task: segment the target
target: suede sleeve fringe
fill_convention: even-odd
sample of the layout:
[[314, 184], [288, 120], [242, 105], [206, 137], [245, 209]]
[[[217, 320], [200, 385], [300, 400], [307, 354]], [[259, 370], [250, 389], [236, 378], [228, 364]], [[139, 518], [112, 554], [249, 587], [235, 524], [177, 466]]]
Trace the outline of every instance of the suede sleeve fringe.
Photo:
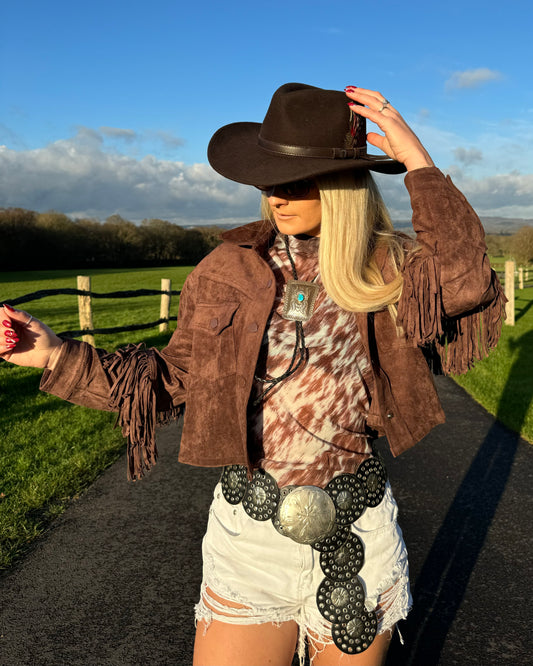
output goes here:
[[180, 413], [180, 409], [172, 408], [162, 413], [157, 411], [157, 390], [158, 366], [155, 349], [145, 349], [142, 344], [130, 345], [102, 358], [102, 363], [112, 381], [109, 406], [114, 411], [118, 411], [117, 425], [120, 424], [123, 435], [128, 438], [127, 454], [128, 462], [128, 480], [138, 480], [156, 463], [157, 455], [155, 428], [158, 423], [166, 422]]
[[437, 259], [434, 255], [423, 258], [412, 256], [407, 259], [403, 269], [403, 293], [398, 305], [397, 323], [414, 343], [438, 355], [440, 361], [438, 365], [444, 374], [464, 374], [473, 366], [475, 361], [486, 357], [491, 349], [495, 347], [500, 336], [502, 323], [505, 316], [505, 306], [506, 298], [499, 282], [493, 272], [493, 279], [496, 295], [491, 302], [472, 311], [456, 317], [447, 317], [443, 315], [440, 288], [440, 270]]

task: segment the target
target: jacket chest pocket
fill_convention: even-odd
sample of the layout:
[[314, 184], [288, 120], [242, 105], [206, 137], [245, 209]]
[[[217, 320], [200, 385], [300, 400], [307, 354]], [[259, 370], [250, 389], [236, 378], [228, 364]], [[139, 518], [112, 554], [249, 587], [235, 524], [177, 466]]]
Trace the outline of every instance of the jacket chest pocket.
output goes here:
[[235, 333], [233, 323], [235, 314], [239, 307], [239, 302], [222, 302], [220, 303], [198, 303], [191, 319], [190, 327], [193, 331], [191, 364], [190, 375], [213, 379], [236, 373]]

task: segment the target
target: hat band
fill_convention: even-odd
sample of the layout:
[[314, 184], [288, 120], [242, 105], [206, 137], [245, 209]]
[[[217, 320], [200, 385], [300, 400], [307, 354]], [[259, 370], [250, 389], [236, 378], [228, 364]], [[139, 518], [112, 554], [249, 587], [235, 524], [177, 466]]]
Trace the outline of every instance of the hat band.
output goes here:
[[335, 147], [311, 147], [288, 145], [270, 141], [263, 138], [259, 134], [258, 139], [258, 144], [264, 149], [269, 152], [282, 155], [303, 157], [316, 158], [339, 159], [353, 159], [367, 156], [366, 146], [357, 148], [343, 149]]

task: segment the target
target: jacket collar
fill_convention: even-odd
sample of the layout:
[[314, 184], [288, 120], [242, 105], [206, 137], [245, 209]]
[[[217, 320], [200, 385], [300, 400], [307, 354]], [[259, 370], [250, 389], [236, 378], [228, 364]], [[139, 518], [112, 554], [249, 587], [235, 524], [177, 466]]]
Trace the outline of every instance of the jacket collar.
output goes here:
[[244, 247], [248, 247], [263, 255], [271, 244], [277, 233], [276, 230], [268, 220], [260, 220], [223, 232], [221, 235], [222, 241]]

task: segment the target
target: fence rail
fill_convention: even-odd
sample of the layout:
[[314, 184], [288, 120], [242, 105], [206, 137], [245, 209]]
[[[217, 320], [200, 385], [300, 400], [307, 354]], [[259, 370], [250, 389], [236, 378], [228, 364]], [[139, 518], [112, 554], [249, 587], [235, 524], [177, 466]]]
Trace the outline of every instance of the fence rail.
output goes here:
[[[6, 303], [12, 306], [16, 306], [51, 296], [60, 295], [69, 295], [78, 296], [78, 308], [80, 324], [80, 330], [61, 331], [58, 335], [71, 338], [82, 337], [84, 341], [95, 344], [94, 334], [107, 334], [147, 329], [159, 326], [159, 330], [163, 332], [168, 330], [169, 321], [176, 321], [176, 316], [170, 317], [170, 304], [171, 296], [181, 296], [181, 290], [172, 290], [170, 279], [161, 279], [161, 290], [148, 289], [126, 290], [102, 293], [92, 292], [90, 276], [78, 276], [78, 288], [68, 288], [39, 290], [13, 299], [6, 299]], [[161, 296], [160, 318], [155, 321], [119, 327], [101, 328], [95, 327], [92, 322], [92, 310], [91, 303], [92, 299], [131, 298], [156, 295]], [[515, 261], [506, 261], [505, 266], [505, 272], [495, 271], [504, 285], [506, 296], [508, 300], [506, 307], [507, 317], [505, 322], [509, 325], [514, 325], [514, 300], [515, 282], [518, 277], [518, 289], [533, 288], [533, 284], [527, 284], [529, 277], [529, 267], [516, 269]]]
[[[11, 299], [6, 299], [5, 303], [14, 306], [50, 296], [59, 295], [88, 295], [86, 290], [70, 288], [59, 289], [39, 290], [26, 295]], [[140, 289], [129, 291], [119, 291], [103, 293], [90, 292], [91, 298], [124, 298], [155, 295], [159, 295], [163, 293], [168, 293], [172, 295], [180, 295], [182, 291], [168, 291], [148, 289]]]
[[[78, 296], [78, 309], [80, 325], [80, 330], [61, 331], [58, 335], [71, 338], [82, 337], [85, 342], [95, 345], [94, 334], [106, 334], [139, 330], [158, 327], [161, 332], [167, 331], [169, 322], [178, 320], [176, 316], [170, 316], [170, 306], [171, 296], [177, 296], [181, 295], [181, 290], [171, 290], [171, 279], [161, 279], [162, 290], [147, 289], [129, 290], [101, 293], [92, 292], [90, 276], [78, 276], [78, 288], [67, 288], [40, 290], [12, 299], [6, 299], [5, 303], [14, 307], [50, 296], [61, 295], [69, 295]], [[161, 295], [161, 305], [160, 318], [155, 321], [119, 327], [101, 328], [94, 327], [92, 323], [92, 307], [91, 302], [93, 298], [97, 299], [132, 298], [155, 295]]]

